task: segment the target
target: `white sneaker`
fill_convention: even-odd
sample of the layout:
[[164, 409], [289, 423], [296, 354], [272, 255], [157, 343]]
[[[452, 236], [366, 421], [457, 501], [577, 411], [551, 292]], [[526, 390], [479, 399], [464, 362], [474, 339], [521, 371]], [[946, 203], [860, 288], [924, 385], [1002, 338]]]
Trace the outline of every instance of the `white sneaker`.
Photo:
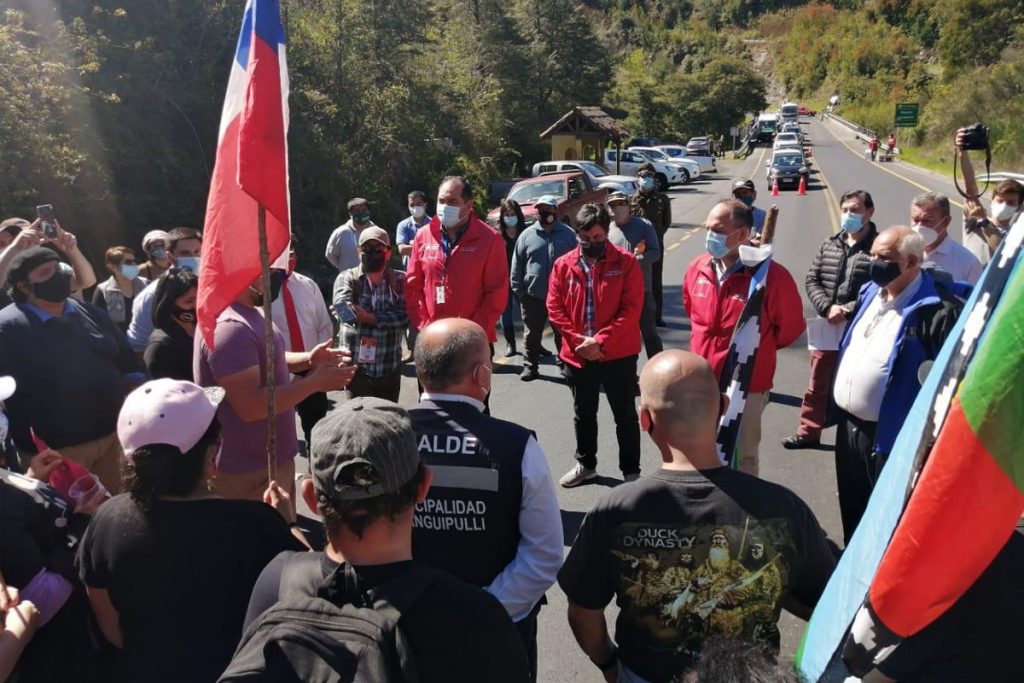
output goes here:
[[571, 488], [580, 485], [597, 477], [596, 471], [585, 467], [578, 462], [573, 468], [560, 478], [559, 482], [562, 487]]
[[637, 480], [641, 477], [639, 472], [634, 472], [636, 473], [625, 474], [623, 478], [624, 482], [632, 482]]

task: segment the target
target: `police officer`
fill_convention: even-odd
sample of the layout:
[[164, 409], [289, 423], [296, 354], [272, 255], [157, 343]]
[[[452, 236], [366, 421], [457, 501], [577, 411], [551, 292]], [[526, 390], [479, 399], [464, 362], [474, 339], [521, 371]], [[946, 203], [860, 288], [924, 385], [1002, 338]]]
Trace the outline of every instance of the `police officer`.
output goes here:
[[[657, 234], [661, 255], [665, 255], [665, 236], [672, 222], [670, 197], [656, 190], [655, 168], [649, 162], [641, 167], [638, 174], [640, 179], [639, 191], [633, 201], [633, 214], [649, 221], [653, 226]], [[663, 316], [663, 270], [664, 256], [652, 264], [652, 292], [655, 300], [656, 312], [656, 325], [660, 327], [666, 326]]]
[[418, 380], [424, 389], [421, 402], [410, 411], [421, 459], [433, 471], [433, 483], [425, 501], [417, 504], [413, 527], [413, 554], [417, 561], [445, 570], [470, 583], [483, 587], [500, 601], [514, 621], [526, 647], [532, 678], [536, 679], [537, 661], [536, 634], [538, 612], [546, 590], [553, 584], [562, 561], [563, 537], [559, 508], [545, 454], [529, 429], [483, 414], [484, 399], [490, 390], [492, 369], [487, 334], [479, 325], [467, 319], [449, 318], [434, 322], [421, 329], [414, 350]]

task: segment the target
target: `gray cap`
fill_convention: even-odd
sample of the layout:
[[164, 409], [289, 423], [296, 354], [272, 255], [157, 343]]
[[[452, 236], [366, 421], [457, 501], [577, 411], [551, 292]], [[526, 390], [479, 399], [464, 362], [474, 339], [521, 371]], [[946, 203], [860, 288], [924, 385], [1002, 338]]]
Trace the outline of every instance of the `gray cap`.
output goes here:
[[370, 226], [362, 230], [359, 234], [358, 244], [361, 246], [369, 241], [377, 241], [387, 247], [390, 247], [390, 239], [388, 233], [380, 227], [374, 226]]
[[620, 201], [628, 203], [630, 198], [625, 193], [617, 191], [613, 191], [608, 195], [606, 200], [607, 204]]
[[317, 490], [330, 499], [351, 501], [368, 499], [397, 491], [414, 477], [421, 465], [411, 420], [406, 410], [394, 403], [374, 397], [362, 397], [348, 401], [318, 422], [312, 433], [312, 474]]

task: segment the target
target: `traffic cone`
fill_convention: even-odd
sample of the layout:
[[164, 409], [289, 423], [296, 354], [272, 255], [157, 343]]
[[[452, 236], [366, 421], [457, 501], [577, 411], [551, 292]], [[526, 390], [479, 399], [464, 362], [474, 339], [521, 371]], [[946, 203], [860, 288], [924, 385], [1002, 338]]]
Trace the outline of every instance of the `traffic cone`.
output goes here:
[[779, 197], [780, 193], [777, 178], [773, 182], [771, 193], [771, 196], [775, 197]]
[[806, 176], [801, 176], [797, 194], [802, 196], [806, 194]]

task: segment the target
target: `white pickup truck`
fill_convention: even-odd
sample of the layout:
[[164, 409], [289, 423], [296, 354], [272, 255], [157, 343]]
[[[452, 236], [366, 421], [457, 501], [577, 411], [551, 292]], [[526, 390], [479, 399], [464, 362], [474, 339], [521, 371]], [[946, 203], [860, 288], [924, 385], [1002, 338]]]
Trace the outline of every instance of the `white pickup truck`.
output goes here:
[[609, 174], [607, 170], [595, 162], [586, 160], [574, 161], [563, 161], [559, 160], [541, 162], [534, 164], [531, 176], [535, 177], [550, 173], [580, 171], [584, 172], [590, 179], [592, 185], [599, 189], [606, 189], [610, 192], [621, 192], [630, 196], [638, 193], [639, 178], [635, 176]]
[[698, 164], [701, 173], [717, 172], [715, 157], [708, 155], [697, 155], [689, 154], [685, 146], [679, 145], [658, 145], [656, 148], [675, 160], [686, 159], [692, 160]]

